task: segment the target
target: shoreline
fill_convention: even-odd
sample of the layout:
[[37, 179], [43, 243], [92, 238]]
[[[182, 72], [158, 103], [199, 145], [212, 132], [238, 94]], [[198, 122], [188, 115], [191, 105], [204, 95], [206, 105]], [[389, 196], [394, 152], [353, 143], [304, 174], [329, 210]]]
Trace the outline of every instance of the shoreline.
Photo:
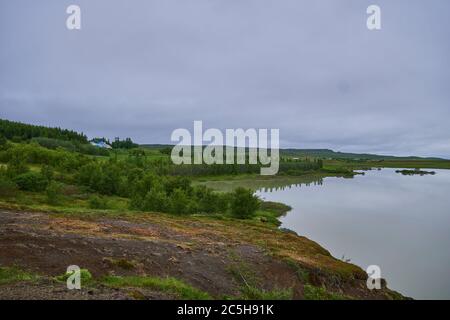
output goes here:
[[[59, 297], [52, 295], [54, 290], [62, 290], [64, 285], [53, 280], [56, 276], [61, 275], [69, 264], [82, 263], [80, 267], [88, 269], [95, 280], [91, 289], [96, 293], [82, 298], [111, 298], [109, 284], [104, 282], [105, 276], [112, 274], [123, 281], [131, 276], [141, 280], [150, 277], [161, 280], [169, 276], [207, 294], [209, 298], [220, 299], [226, 296], [237, 298], [248, 297], [250, 288], [255, 300], [269, 294], [282, 299], [310, 299], [314, 298], [337, 299], [396, 299], [404, 297], [386, 287], [378, 291], [369, 291], [365, 286], [366, 273], [357, 266], [336, 259], [324, 248], [307, 238], [284, 232], [266, 223], [254, 221], [223, 220], [202, 216], [183, 217], [157, 213], [142, 213], [138, 215], [92, 215], [18, 211], [0, 209], [1, 229], [1, 243], [10, 249], [0, 251], [0, 267], [19, 267], [29, 273], [39, 275], [36, 282], [14, 282], [4, 285], [0, 298], [5, 298], [5, 292], [9, 291], [24, 295], [38, 291], [46, 292], [49, 299]], [[126, 282], [119, 290], [122, 299], [138, 289], [144, 298], [155, 298], [158, 293], [168, 299], [178, 299], [176, 294], [152, 287], [150, 292], [148, 287]], [[241, 276], [245, 278], [248, 283], [256, 279], [249, 289], [241, 282]], [[71, 298], [81, 298], [75, 293]], [[18, 285], [23, 293], [17, 292]]]

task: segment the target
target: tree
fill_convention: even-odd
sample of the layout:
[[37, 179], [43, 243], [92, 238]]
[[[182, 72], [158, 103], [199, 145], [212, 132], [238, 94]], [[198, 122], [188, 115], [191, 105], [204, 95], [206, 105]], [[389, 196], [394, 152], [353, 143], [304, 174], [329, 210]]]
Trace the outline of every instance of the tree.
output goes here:
[[231, 214], [235, 217], [241, 219], [248, 219], [254, 216], [255, 212], [259, 207], [259, 198], [253, 194], [251, 190], [240, 187], [234, 190], [231, 197]]
[[120, 138], [118, 137], [116, 137], [114, 142], [111, 143], [112, 148], [117, 149], [130, 149], [138, 147], [138, 145], [134, 143], [131, 139], [132, 138], [127, 138], [124, 140], [120, 140]]

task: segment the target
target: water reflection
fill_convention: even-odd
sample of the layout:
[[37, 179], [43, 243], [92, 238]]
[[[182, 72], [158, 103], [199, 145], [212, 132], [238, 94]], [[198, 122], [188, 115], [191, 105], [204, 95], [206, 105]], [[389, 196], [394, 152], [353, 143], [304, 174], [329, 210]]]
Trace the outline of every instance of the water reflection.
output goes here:
[[285, 177], [281, 176], [271, 177], [257, 177], [250, 179], [244, 179], [220, 181], [197, 182], [197, 184], [205, 185], [218, 191], [229, 192], [238, 187], [242, 187], [267, 193], [288, 190], [294, 188], [299, 188], [302, 186], [319, 186], [323, 184], [323, 177], [315, 175], [308, 175], [300, 177]]
[[282, 226], [293, 230], [321, 244], [336, 257], [348, 257], [354, 263], [364, 268], [372, 264], [380, 265], [382, 272], [382, 276], [386, 278], [390, 287], [414, 298], [441, 298], [450, 299], [450, 237], [450, 170], [436, 170], [436, 176], [405, 176], [395, 172], [395, 168], [366, 172], [366, 176], [357, 176], [352, 179], [335, 178], [313, 179], [309, 181], [289, 182], [260, 187], [256, 193], [266, 200], [282, 202], [294, 208], [282, 220]]

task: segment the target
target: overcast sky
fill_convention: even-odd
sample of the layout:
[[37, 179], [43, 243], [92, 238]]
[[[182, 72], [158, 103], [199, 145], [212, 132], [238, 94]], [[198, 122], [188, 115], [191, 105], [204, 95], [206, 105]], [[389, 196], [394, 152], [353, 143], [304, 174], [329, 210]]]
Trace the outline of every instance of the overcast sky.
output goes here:
[[[203, 120], [205, 128], [279, 128], [281, 147], [330, 148], [341, 151], [381, 153], [399, 155], [450, 156], [450, 1], [446, 0], [371, 0], [141, 0], [120, 1], [102, 0], [28, 0], [0, 0], [0, 117], [23, 122], [65, 127], [82, 131], [89, 136], [129, 137], [140, 143], [168, 143], [175, 128], [192, 128], [194, 120]], [[382, 31], [369, 31], [366, 26], [366, 7], [371, 4], [380, 5], [382, 12]], [[82, 30], [72, 32], [66, 28], [66, 7], [74, 3], [81, 7]]]

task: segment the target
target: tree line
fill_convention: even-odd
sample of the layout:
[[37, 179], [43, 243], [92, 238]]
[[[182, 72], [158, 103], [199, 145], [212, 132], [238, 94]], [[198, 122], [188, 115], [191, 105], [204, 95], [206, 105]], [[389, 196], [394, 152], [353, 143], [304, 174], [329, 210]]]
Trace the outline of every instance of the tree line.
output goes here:
[[43, 126], [27, 124], [1, 119], [0, 120], [0, 135], [6, 138], [17, 142], [31, 139], [35, 137], [42, 137], [62, 140], [71, 141], [76, 141], [82, 143], [87, 143], [87, 137], [83, 133], [79, 133], [71, 130], [58, 128], [52, 128]]

